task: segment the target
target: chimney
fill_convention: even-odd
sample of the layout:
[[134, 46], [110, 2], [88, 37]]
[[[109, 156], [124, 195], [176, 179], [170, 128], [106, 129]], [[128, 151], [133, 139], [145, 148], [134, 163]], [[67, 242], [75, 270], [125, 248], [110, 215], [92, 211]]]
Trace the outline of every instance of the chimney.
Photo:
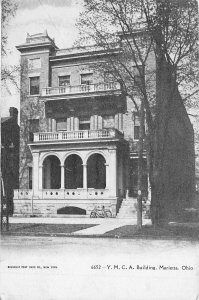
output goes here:
[[10, 113], [10, 117], [17, 119], [16, 120], [17, 123], [18, 119], [18, 112], [17, 108], [13, 107], [10, 107], [9, 111]]

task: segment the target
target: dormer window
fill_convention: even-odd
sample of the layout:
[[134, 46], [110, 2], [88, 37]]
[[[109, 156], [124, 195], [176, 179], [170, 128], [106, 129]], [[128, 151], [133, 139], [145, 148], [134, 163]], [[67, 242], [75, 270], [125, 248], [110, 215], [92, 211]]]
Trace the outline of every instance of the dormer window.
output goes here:
[[70, 86], [70, 75], [65, 75], [63, 76], [59, 76], [59, 85], [60, 87], [65, 86]]
[[93, 73], [87, 73], [85, 74], [81, 74], [81, 84], [84, 85], [89, 85], [93, 84]]
[[38, 76], [34, 77], [30, 77], [29, 79], [30, 81], [29, 84], [30, 84], [29, 93], [31, 95], [39, 95], [40, 89], [40, 77]]

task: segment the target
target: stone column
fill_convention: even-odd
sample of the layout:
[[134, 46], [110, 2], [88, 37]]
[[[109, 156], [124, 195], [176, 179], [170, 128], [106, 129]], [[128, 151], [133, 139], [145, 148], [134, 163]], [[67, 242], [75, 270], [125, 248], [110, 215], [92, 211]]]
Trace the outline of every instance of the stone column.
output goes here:
[[39, 166], [39, 190], [42, 190], [43, 188], [43, 166]]
[[71, 127], [70, 124], [71, 120], [68, 116], [67, 121], [67, 131], [71, 131]]
[[76, 116], [74, 119], [74, 130], [79, 130], [79, 120]]
[[98, 115], [94, 115], [93, 118], [94, 122], [93, 123], [93, 129], [96, 130], [98, 129]]
[[38, 197], [39, 191], [39, 154], [38, 152], [34, 152], [32, 153], [33, 159], [33, 179], [32, 177], [33, 181], [33, 197], [36, 198]]
[[65, 174], [64, 165], [61, 165], [61, 189], [64, 189], [65, 187]]
[[71, 117], [71, 129], [69, 130], [74, 131], [74, 117]]
[[102, 116], [98, 116], [98, 129], [102, 129], [103, 125], [102, 127]]
[[48, 120], [48, 131], [51, 132], [52, 132], [52, 119], [50, 117]]
[[119, 125], [118, 114], [115, 114], [114, 122], [115, 124], [115, 128], [118, 129], [119, 129]]
[[109, 170], [108, 174], [109, 188], [109, 192], [110, 196], [115, 197], [116, 197], [117, 193], [117, 160], [116, 149], [113, 149], [109, 150], [110, 155], [109, 162]]
[[91, 130], [92, 130], [96, 129], [94, 127], [94, 116], [91, 116], [91, 126], [90, 124]]
[[122, 132], [123, 130], [123, 115], [124, 114], [120, 113], [118, 115], [118, 130]]
[[52, 130], [53, 132], [56, 131], [56, 120], [54, 119], [52, 119]]
[[83, 189], [87, 189], [87, 164], [83, 164]]
[[106, 189], [109, 189], [110, 184], [109, 173], [109, 164], [105, 163], [106, 171]]

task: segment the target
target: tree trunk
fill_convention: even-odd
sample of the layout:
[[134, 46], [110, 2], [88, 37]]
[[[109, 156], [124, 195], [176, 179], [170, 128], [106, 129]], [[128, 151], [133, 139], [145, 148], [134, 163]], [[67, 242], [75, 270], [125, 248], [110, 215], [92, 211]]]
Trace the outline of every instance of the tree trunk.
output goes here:
[[142, 226], [142, 206], [143, 188], [143, 184], [142, 186], [143, 178], [143, 149], [144, 131], [144, 105], [143, 100], [141, 100], [140, 113], [139, 112], [140, 122], [139, 138], [138, 153], [138, 189], [137, 208], [137, 226], [139, 230]]
[[152, 162], [150, 172], [151, 194], [151, 201], [152, 223], [155, 225], [159, 225], [164, 218], [164, 203], [160, 200], [162, 200], [165, 192], [164, 187], [164, 165], [165, 161], [164, 159], [166, 143], [166, 137], [168, 133], [168, 129], [169, 119], [171, 115], [172, 104], [174, 92], [177, 86], [174, 77], [173, 79], [172, 68], [163, 55], [160, 50], [158, 55], [156, 57], [156, 66], [157, 70], [156, 73], [156, 108], [155, 131], [153, 137], [153, 143], [149, 146], [153, 147], [151, 152], [153, 156], [151, 159]]

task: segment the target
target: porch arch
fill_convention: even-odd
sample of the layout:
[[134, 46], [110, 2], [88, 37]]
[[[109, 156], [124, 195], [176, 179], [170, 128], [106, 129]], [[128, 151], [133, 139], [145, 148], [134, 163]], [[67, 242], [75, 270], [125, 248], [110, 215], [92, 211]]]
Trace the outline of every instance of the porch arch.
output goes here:
[[106, 165], [105, 167], [106, 161], [103, 155], [99, 153], [95, 153], [91, 155], [90, 155], [88, 159], [87, 160], [87, 184], [88, 188], [103, 189], [107, 188], [106, 187]]
[[42, 173], [43, 181], [42, 179], [43, 185], [43, 189], [60, 189], [61, 185], [61, 171], [60, 162], [59, 158], [55, 155], [50, 155], [44, 158], [42, 166], [43, 166], [43, 175]]
[[72, 154], [68, 156], [67, 156], [64, 163], [65, 181], [65, 189], [72, 189], [83, 188], [83, 164], [82, 160], [80, 156], [76, 154]]
[[47, 153], [43, 153], [40, 155], [39, 166], [42, 167], [43, 167], [43, 164], [46, 158], [50, 156], [54, 156], [58, 158], [60, 161], [60, 165], [61, 163], [61, 158], [59, 157], [59, 153], [52, 151], [51, 151]]

